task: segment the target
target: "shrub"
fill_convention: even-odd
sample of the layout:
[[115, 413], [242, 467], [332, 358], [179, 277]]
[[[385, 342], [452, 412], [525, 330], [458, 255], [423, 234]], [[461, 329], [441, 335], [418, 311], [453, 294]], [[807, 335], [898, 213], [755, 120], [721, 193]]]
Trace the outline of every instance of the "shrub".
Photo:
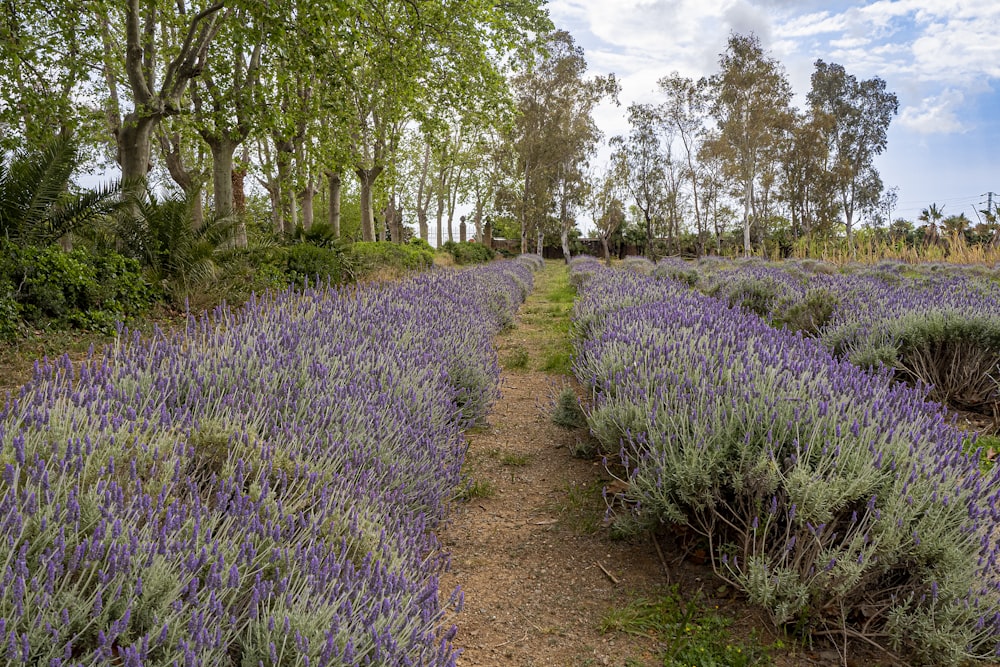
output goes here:
[[[621, 451], [630, 484], [626, 496], [634, 511], [622, 525], [654, 526], [662, 522], [686, 524], [707, 538], [715, 571], [769, 610], [776, 623], [833, 638], [855, 636], [930, 663], [954, 665], [995, 654], [1000, 634], [1000, 585], [994, 565], [999, 556], [994, 535], [1000, 473], [981, 474], [976, 461], [963, 452], [963, 435], [921, 391], [893, 382], [887, 373], [868, 373], [832, 356], [814, 341], [773, 328], [758, 318], [688, 290], [635, 276], [603, 271], [585, 284], [579, 312], [591, 315], [585, 338], [578, 341], [577, 374], [593, 387], [596, 402], [587, 419], [606, 451]], [[615, 307], [621, 293], [631, 293], [630, 305]]]
[[994, 377], [1000, 360], [1000, 286], [987, 279], [968, 275], [936, 274], [926, 279], [905, 279], [893, 284], [868, 276], [850, 276], [844, 283], [843, 298], [828, 326], [823, 330], [821, 340], [829, 349], [861, 366], [874, 368], [881, 364], [895, 369], [901, 379], [930, 386], [930, 398], [954, 407], [991, 414], [1000, 398]]
[[403, 244], [381, 241], [374, 242], [356, 242], [347, 247], [346, 251], [351, 260], [356, 279], [360, 279], [377, 273], [383, 270], [401, 274], [428, 269], [433, 265], [434, 256], [433, 252], [425, 249], [418, 245]]
[[0, 604], [5, 659], [11, 663], [60, 663], [149, 665], [196, 664], [415, 664], [444, 667], [455, 663], [454, 632], [441, 629], [445, 613], [459, 598], [440, 595], [438, 578], [446, 564], [433, 533], [458, 485], [466, 445], [460, 430], [482, 414], [496, 390], [498, 368], [492, 343], [499, 317], [485, 302], [495, 290], [519, 293], [508, 272], [527, 274], [524, 266], [495, 264], [458, 273], [427, 275], [390, 285], [294, 290], [258, 296], [237, 312], [224, 308], [147, 342], [123, 332], [115, 346], [76, 369], [67, 358], [41, 365], [33, 381], [0, 412], [0, 542], [9, 556]]
[[553, 423], [564, 428], [579, 428], [587, 426], [587, 421], [583, 411], [580, 407], [579, 400], [576, 394], [572, 388], [567, 386], [562, 389], [555, 398], [552, 419]]
[[495, 255], [494, 251], [482, 244], [468, 241], [464, 242], [447, 241], [443, 244], [442, 249], [452, 255], [456, 263], [460, 265], [484, 263], [494, 259]]
[[0, 341], [13, 341], [19, 336], [21, 325], [21, 317], [20, 306], [15, 297], [13, 285], [8, 280], [0, 280]]
[[137, 262], [113, 253], [93, 255], [82, 249], [66, 252], [56, 247], [39, 248], [3, 243], [0, 247], [0, 279], [16, 287], [9, 294], [17, 304], [20, 316], [31, 326], [73, 326], [85, 328], [112, 329], [116, 321], [141, 313], [152, 304], [154, 292], [144, 280]]
[[344, 250], [340, 246], [322, 247], [308, 243], [292, 245], [287, 251], [285, 271], [292, 282], [299, 284], [306, 282], [313, 283], [317, 281], [338, 284], [344, 281], [351, 270], [345, 267]]
[[788, 298], [780, 300], [776, 306], [773, 321], [776, 326], [789, 328], [794, 331], [800, 331], [807, 335], [814, 336], [830, 321], [839, 302], [839, 298], [830, 290], [823, 288], [813, 288], [807, 290], [800, 299]]

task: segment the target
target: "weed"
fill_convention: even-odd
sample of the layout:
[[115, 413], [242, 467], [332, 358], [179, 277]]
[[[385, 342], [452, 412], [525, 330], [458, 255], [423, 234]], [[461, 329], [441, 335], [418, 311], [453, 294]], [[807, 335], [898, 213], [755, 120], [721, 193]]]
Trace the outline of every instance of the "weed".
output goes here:
[[470, 501], [477, 498], [491, 498], [495, 493], [495, 489], [492, 483], [488, 480], [467, 480], [467, 482], [461, 489], [455, 498], [464, 501]]
[[560, 522], [577, 534], [592, 534], [598, 531], [601, 527], [606, 507], [603, 498], [603, 482], [595, 481], [588, 484], [578, 484], [572, 481], [565, 486], [559, 500], [551, 503], [547, 509], [559, 515]]
[[572, 375], [572, 369], [571, 352], [564, 350], [557, 350], [546, 355], [545, 361], [542, 366], [542, 370], [546, 372], [552, 372], [567, 375]]
[[499, 460], [502, 465], [517, 467], [523, 467], [529, 465], [533, 459], [532, 454], [524, 453], [509, 452], [501, 455]]
[[766, 649], [753, 633], [746, 642], [735, 640], [729, 631], [730, 621], [714, 611], [702, 608], [695, 601], [683, 601], [675, 586], [656, 599], [638, 599], [624, 607], [610, 610], [600, 623], [601, 632], [622, 632], [633, 635], [650, 637], [667, 645], [663, 658], [663, 667], [700, 667], [764, 665], [772, 664]]
[[[568, 275], [565, 282], [560, 281], [561, 283], [549, 291], [546, 295], [547, 300], [554, 303], [572, 304], [576, 297], [576, 290], [568, 281]], [[563, 277], [561, 273], [560, 277]]]
[[525, 346], [519, 344], [514, 346], [501, 357], [501, 364], [504, 369], [509, 370], [522, 370], [527, 368], [529, 363], [529, 353]]
[[567, 386], [560, 391], [556, 398], [552, 418], [553, 423], [564, 428], [582, 428], [587, 426], [586, 416], [581, 408], [576, 394], [572, 388]]
[[975, 438], [965, 438], [963, 441], [963, 451], [971, 456], [979, 456], [978, 462], [980, 470], [986, 473], [992, 470], [1000, 453], [1000, 436], [996, 435], [981, 435]]

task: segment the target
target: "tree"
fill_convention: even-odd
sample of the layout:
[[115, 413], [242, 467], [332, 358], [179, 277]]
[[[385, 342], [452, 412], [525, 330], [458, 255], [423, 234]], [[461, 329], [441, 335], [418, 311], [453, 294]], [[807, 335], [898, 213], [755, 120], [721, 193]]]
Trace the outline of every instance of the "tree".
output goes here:
[[83, 149], [102, 131], [103, 119], [88, 89], [91, 64], [100, 60], [100, 49], [81, 24], [83, 13], [80, 7], [37, 0], [20, 0], [0, 3], [0, 93], [0, 152], [45, 146], [54, 136], [74, 136], [79, 149]]
[[758, 201], [755, 190], [769, 157], [777, 153], [776, 146], [789, 121], [789, 105], [792, 95], [790, 86], [783, 68], [777, 61], [765, 54], [758, 38], [754, 34], [746, 35], [731, 34], [727, 49], [720, 57], [720, 72], [709, 80], [715, 97], [711, 109], [720, 131], [712, 147], [722, 161], [729, 176], [735, 180], [741, 193], [742, 206], [744, 253], [749, 255], [751, 247], [751, 224], [757, 214]]
[[614, 163], [601, 175], [595, 176], [590, 198], [592, 218], [601, 238], [604, 258], [609, 266], [611, 262], [610, 245], [610, 239], [620, 232], [626, 222], [626, 215], [621, 197], [625, 179], [619, 171], [621, 163]]
[[[144, 181], [151, 165], [151, 140], [158, 123], [164, 118], [179, 114], [183, 107], [183, 97], [189, 83], [204, 70], [212, 41], [231, 10], [225, 10], [223, 1], [189, 9], [184, 1], [169, 3], [158, 0], [127, 0], [122, 14], [112, 6], [103, 6], [99, 19], [105, 56], [104, 71], [109, 93], [108, 118], [117, 149], [116, 159], [121, 166], [123, 182], [129, 187]], [[133, 107], [123, 115], [120, 86], [124, 83]], [[120, 26], [124, 27], [124, 55], [118, 51], [120, 43], [116, 36]]]
[[826, 64], [822, 59], [816, 61], [807, 100], [812, 107], [828, 114], [834, 121], [827, 136], [833, 161], [831, 175], [838, 193], [846, 227], [848, 246], [853, 251], [852, 229], [856, 211], [875, 205], [881, 193], [882, 183], [874, 166], [874, 158], [885, 150], [887, 143], [887, 131], [892, 118], [898, 112], [898, 101], [894, 93], [886, 91], [886, 82], [877, 76], [860, 82], [852, 75], [847, 74], [843, 66], [833, 63]]
[[668, 163], [670, 159], [670, 138], [665, 142], [661, 142], [660, 134], [662, 119], [652, 105], [634, 104], [627, 107], [630, 130], [628, 137], [614, 137], [610, 143], [617, 148], [613, 156], [618, 173], [624, 178], [625, 187], [642, 216], [647, 241], [646, 252], [652, 257], [654, 233], [653, 223], [665, 214], [668, 185], [667, 180]]
[[710, 101], [708, 90], [708, 80], [703, 78], [697, 81], [682, 77], [675, 71], [669, 76], [660, 79], [658, 83], [661, 92], [666, 95], [666, 100], [661, 108], [661, 116], [680, 140], [684, 153], [685, 167], [682, 174], [689, 180], [692, 193], [692, 201], [695, 218], [697, 238], [697, 253], [699, 257], [705, 252], [705, 221], [701, 208], [701, 203], [699, 195], [700, 169], [697, 158], [701, 148]]
[[[527, 252], [527, 241], [530, 231], [534, 231], [540, 243], [549, 214], [556, 212], [562, 238], [567, 240], [571, 209], [583, 201], [584, 168], [586, 159], [592, 154], [600, 135], [592, 116], [593, 109], [604, 97], [615, 97], [619, 86], [613, 76], [585, 79], [586, 63], [583, 52], [567, 31], [554, 31], [541, 38], [533, 51], [525, 55], [523, 69], [512, 80], [519, 115], [512, 129], [511, 140], [515, 147], [522, 186], [519, 205], [521, 222], [521, 252]], [[564, 253], [568, 252], [568, 245], [564, 244]]]

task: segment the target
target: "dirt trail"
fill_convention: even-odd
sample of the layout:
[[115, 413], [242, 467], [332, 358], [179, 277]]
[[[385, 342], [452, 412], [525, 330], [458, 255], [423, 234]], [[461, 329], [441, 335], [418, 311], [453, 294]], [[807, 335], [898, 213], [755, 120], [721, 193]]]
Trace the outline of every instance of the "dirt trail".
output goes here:
[[[728, 619], [720, 636], [769, 644], [770, 663], [777, 667], [808, 665], [831, 667], [843, 663], [834, 647], [806, 648], [778, 640], [761, 609], [750, 606], [712, 574], [696, 544], [652, 536], [614, 541], [601, 521], [606, 506], [601, 489], [614, 483], [600, 461], [574, 456], [574, 450], [589, 437], [586, 427], [565, 429], [552, 421], [556, 393], [575, 382], [570, 374], [568, 328], [574, 294], [563, 263], [550, 262], [535, 276], [536, 287], [520, 310], [515, 327], [496, 338], [503, 366], [502, 395], [484, 426], [472, 432], [464, 473], [474, 482], [465, 500], [456, 502], [449, 522], [438, 536], [451, 556], [451, 570], [442, 577], [441, 592], [447, 596], [457, 585], [464, 593], [465, 609], [452, 619], [458, 626], [459, 667], [544, 666], [663, 666], [665, 651], [678, 638], [651, 629], [632, 634], [601, 630], [602, 620], [640, 600], [666, 599], [672, 583], [677, 585], [674, 600], [695, 600], [698, 608]], [[894, 664], [891, 658], [861, 649], [851, 655], [848, 667]], [[729, 664], [706, 656], [697, 665]], [[753, 659], [732, 664], [758, 664]], [[690, 632], [682, 623], [679, 633]]]
[[507, 366], [527, 366], [502, 373], [502, 396], [485, 426], [471, 435], [466, 472], [477, 484], [470, 500], [458, 504], [441, 538], [452, 559], [452, 568], [442, 581], [443, 592], [461, 586], [466, 606], [455, 620], [459, 628], [456, 644], [465, 650], [457, 663], [462, 667], [504, 665], [622, 665], [626, 656], [636, 660], [629, 664], [647, 664], [654, 659], [655, 641], [599, 632], [600, 619], [612, 608], [622, 606], [640, 594], [649, 596], [666, 585], [664, 570], [651, 541], [612, 541], [599, 526], [604, 503], [600, 491], [609, 480], [602, 465], [572, 455], [576, 442], [587, 437], [586, 429], [565, 429], [551, 420], [554, 394], [572, 381], [567, 375], [539, 368], [566, 367], [566, 327], [571, 301], [566, 300], [565, 267], [550, 263], [536, 278], [536, 288], [520, 311], [516, 327], [498, 338], [498, 349]]

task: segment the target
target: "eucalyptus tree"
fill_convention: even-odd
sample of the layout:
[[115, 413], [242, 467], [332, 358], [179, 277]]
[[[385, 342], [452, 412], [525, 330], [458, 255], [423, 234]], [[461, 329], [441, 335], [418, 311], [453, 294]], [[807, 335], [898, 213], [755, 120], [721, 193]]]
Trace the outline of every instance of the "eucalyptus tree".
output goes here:
[[620, 161], [611, 161], [604, 171], [593, 175], [589, 201], [593, 221], [601, 239], [604, 258], [607, 264], [611, 265], [610, 240], [625, 226], [626, 216], [623, 203], [625, 175], [621, 173], [624, 164]]
[[833, 125], [828, 135], [830, 151], [834, 158], [831, 173], [838, 194], [846, 228], [848, 244], [853, 249], [852, 230], [856, 212], [876, 203], [881, 193], [882, 185], [873, 160], [887, 148], [887, 132], [893, 116], [898, 112], [898, 101], [895, 94], [887, 90], [885, 81], [877, 76], [861, 81], [846, 72], [843, 66], [833, 63], [827, 63], [820, 59], [816, 61], [807, 100], [812, 107], [823, 110], [833, 118]]
[[568, 254], [568, 227], [572, 210], [584, 201], [586, 160], [592, 155], [601, 136], [592, 117], [594, 108], [605, 98], [616, 98], [619, 86], [614, 76], [585, 78], [587, 64], [582, 50], [567, 31], [554, 31], [541, 38], [536, 49], [525, 54], [522, 69], [512, 79], [519, 114], [512, 130], [523, 184], [520, 206], [522, 251], [526, 252], [529, 230], [534, 230], [540, 243], [549, 213], [556, 212], [565, 254]]
[[751, 225], [758, 214], [758, 199], [756, 190], [766, 169], [768, 160], [777, 156], [776, 146], [789, 121], [792, 92], [784, 69], [779, 62], [765, 53], [758, 38], [752, 34], [747, 35], [731, 34], [726, 50], [720, 57], [720, 71], [709, 80], [714, 96], [711, 110], [720, 132], [711, 147], [722, 161], [728, 176], [734, 180], [741, 194], [744, 254], [749, 255], [751, 248]]
[[839, 211], [832, 189], [833, 183], [829, 175], [830, 150], [826, 137], [832, 124], [832, 116], [818, 109], [812, 109], [805, 113], [794, 113], [781, 146], [781, 180], [779, 195], [787, 205], [793, 234], [797, 237], [810, 235], [821, 225], [827, 224]]
[[654, 223], [666, 215], [668, 187], [668, 162], [672, 161], [671, 147], [673, 133], [669, 132], [665, 141], [660, 132], [666, 127], [657, 107], [649, 104], [633, 104], [628, 107], [629, 135], [612, 137], [610, 144], [615, 150], [613, 156], [618, 174], [623, 178], [624, 186], [642, 217], [646, 238], [646, 253], [651, 257], [653, 253]]
[[711, 101], [708, 88], [708, 80], [703, 78], [696, 81], [673, 72], [670, 76], [659, 79], [658, 84], [661, 92], [667, 97], [660, 108], [661, 120], [671, 128], [675, 137], [680, 141], [684, 154], [685, 167], [683, 171], [690, 184], [697, 236], [697, 252], [699, 256], [704, 253], [704, 238], [706, 223], [701, 208], [701, 199], [699, 195], [699, 184], [701, 180], [701, 169], [697, 159], [703, 140]]

